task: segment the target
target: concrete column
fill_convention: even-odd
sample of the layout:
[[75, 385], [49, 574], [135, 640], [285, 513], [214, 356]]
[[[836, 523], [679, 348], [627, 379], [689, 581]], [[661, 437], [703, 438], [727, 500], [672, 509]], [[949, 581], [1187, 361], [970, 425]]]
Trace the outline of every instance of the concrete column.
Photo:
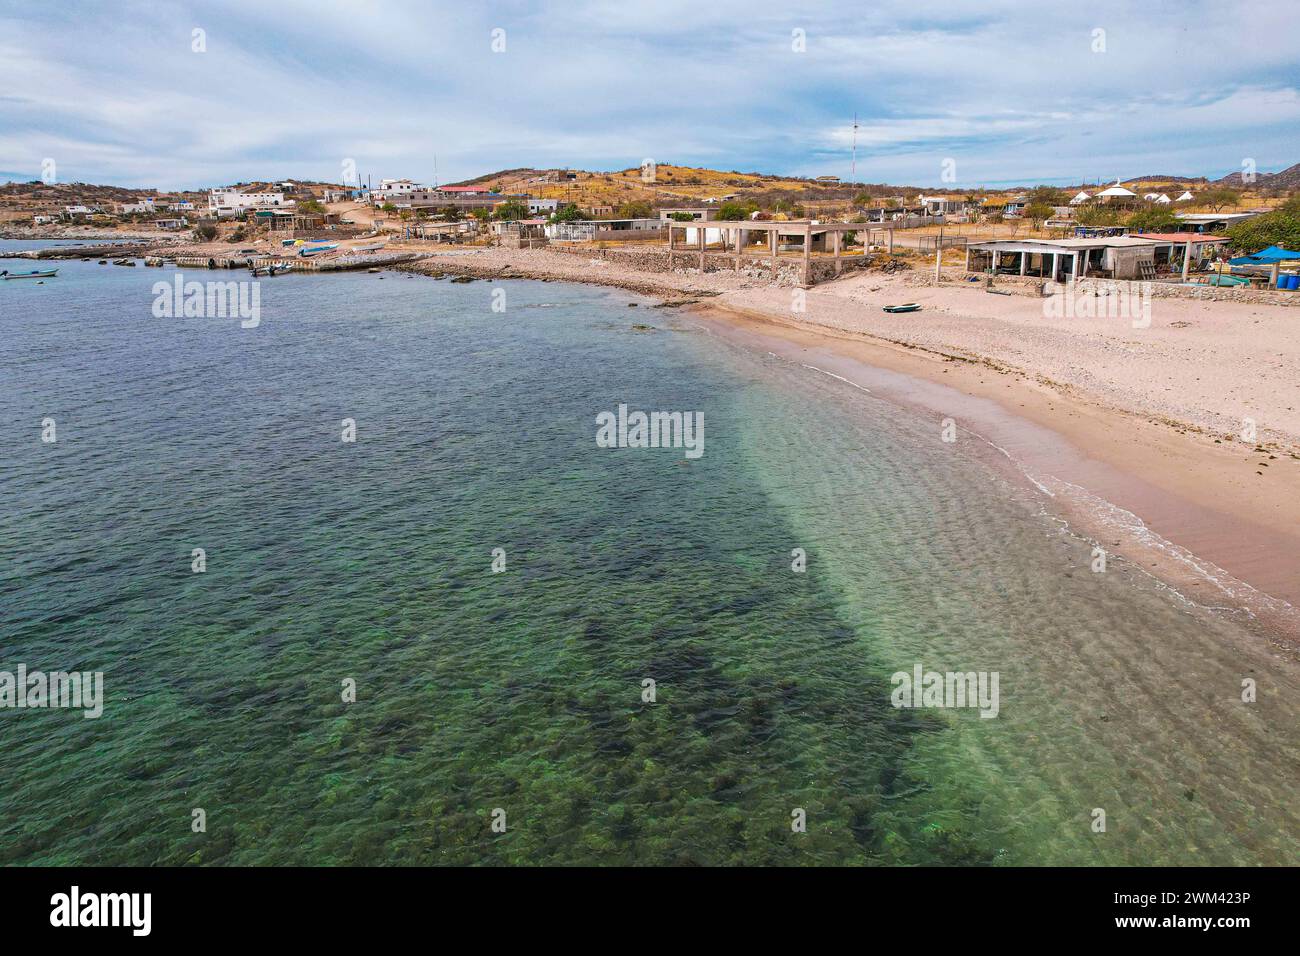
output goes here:
[[1072, 255], [1072, 261], [1071, 282], [1073, 283], [1078, 281], [1079, 277], [1079, 253], [1077, 252]]
[[699, 269], [702, 276], [706, 268], [705, 266], [706, 230], [701, 222], [700, 227], [697, 231], [697, 236], [699, 255]]
[[1181, 276], [1184, 283], [1188, 280], [1193, 243], [1189, 240], [1186, 244]]
[[741, 267], [741, 258], [743, 230], [738, 227], [735, 231], [735, 239], [734, 243], [735, 255], [735, 261], [734, 263], [735, 271], [739, 271]]
[[670, 219], [668, 231], [668, 259], [669, 269], [671, 270], [673, 265], [674, 251], [674, 244], [675, 228]]
[[778, 276], [778, 236], [776, 230], [768, 230], [769, 243], [771, 258], [771, 267], [774, 279]]
[[888, 236], [887, 253], [892, 256], [894, 243], [894, 232], [891, 226], [888, 231]]
[[831, 233], [833, 249], [833, 257], [835, 261], [834, 268], [837, 275], [841, 273], [842, 269], [841, 254], [841, 239], [842, 233], [838, 231]]
[[1051, 281], [1055, 282], [1059, 273], [1059, 253], [1053, 252], [1052, 255], [1052, 270]]
[[808, 287], [810, 280], [811, 235], [811, 224], [804, 225], [804, 241], [802, 282], [804, 287]]
[[1000, 251], [996, 249], [992, 251], [992, 268], [995, 275], [998, 271], [1000, 260]]
[[1019, 274], [1023, 277], [1026, 273], [1027, 270], [1028, 252], [1022, 252], [1020, 255], [1020, 269]]

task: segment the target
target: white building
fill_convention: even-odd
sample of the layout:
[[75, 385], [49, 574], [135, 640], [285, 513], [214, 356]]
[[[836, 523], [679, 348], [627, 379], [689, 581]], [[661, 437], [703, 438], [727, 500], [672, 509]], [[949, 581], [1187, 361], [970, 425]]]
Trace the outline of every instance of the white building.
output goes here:
[[217, 216], [239, 215], [251, 209], [278, 207], [286, 207], [295, 205], [294, 200], [286, 200], [282, 192], [259, 192], [247, 193], [232, 188], [211, 190], [209, 196], [209, 214]]
[[149, 214], [155, 212], [155, 201], [152, 197], [146, 199], [123, 203], [119, 204], [119, 212], [123, 214]]
[[427, 188], [407, 179], [383, 179], [379, 187], [371, 191], [371, 199], [380, 204], [390, 202], [395, 204], [402, 203], [409, 203], [412, 194]]
[[530, 215], [545, 215], [555, 213], [558, 207], [558, 200], [554, 199], [550, 199], [528, 198], [528, 210]]

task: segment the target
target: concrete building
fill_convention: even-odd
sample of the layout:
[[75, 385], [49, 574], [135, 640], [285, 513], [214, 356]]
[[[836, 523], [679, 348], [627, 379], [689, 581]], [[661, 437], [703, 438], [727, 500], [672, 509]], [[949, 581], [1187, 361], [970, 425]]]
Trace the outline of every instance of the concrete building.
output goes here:
[[661, 221], [683, 221], [682, 217], [688, 216], [695, 221], [703, 220], [707, 221], [716, 220], [718, 210], [714, 207], [697, 208], [683, 207], [681, 208], [667, 208], [659, 210], [659, 217]]
[[1238, 213], [1177, 213], [1178, 218], [1189, 231], [1200, 233], [1217, 233], [1225, 230], [1230, 226], [1259, 214], [1259, 211]]
[[217, 217], [243, 215], [250, 209], [288, 207], [295, 205], [293, 200], [286, 199], [282, 192], [244, 192], [238, 189], [227, 188], [210, 190], [208, 208], [209, 214]]
[[714, 221], [706, 225], [667, 221], [669, 264], [680, 259], [705, 271], [710, 263], [739, 271], [743, 265], [769, 265], [774, 277], [781, 276], [783, 263], [806, 288], [819, 276], [824, 278], [841, 273], [845, 263], [865, 262], [871, 246], [870, 236], [873, 230], [888, 234], [889, 250], [893, 245], [893, 228], [860, 223], [820, 223], [809, 221]]
[[586, 241], [635, 240], [661, 238], [665, 222], [659, 219], [609, 219], [605, 220], [588, 220], [546, 225], [546, 237], [558, 241]]
[[1154, 276], [1156, 240], [1123, 236], [1050, 240], [1031, 239], [1019, 240], [998, 240], [970, 243], [967, 248], [966, 271], [985, 271], [991, 268], [995, 274], [1034, 276], [1055, 281], [1093, 276], [1127, 280], [1149, 278]]
[[530, 215], [536, 216], [543, 215], [549, 215], [555, 213], [558, 208], [558, 200], [552, 199], [529, 198], [527, 201]]

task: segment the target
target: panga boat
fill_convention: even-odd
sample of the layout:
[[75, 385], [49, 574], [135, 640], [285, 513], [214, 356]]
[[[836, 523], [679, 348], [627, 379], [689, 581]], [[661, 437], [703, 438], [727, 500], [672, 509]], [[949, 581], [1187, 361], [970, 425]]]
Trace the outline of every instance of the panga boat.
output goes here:
[[274, 276], [288, 271], [292, 268], [289, 264], [285, 263], [250, 268], [251, 274], [256, 277], [263, 276]]
[[890, 313], [902, 313], [915, 312], [921, 310], [921, 305], [917, 303], [904, 303], [906, 304], [888, 305], [883, 307], [883, 311]]
[[37, 270], [21, 273], [11, 273], [6, 270], [0, 273], [5, 280], [16, 279], [39, 278], [51, 278], [57, 276], [58, 268], [44, 271]]
[[305, 246], [298, 252], [299, 256], [310, 256], [333, 250], [338, 248], [338, 243], [333, 243], [317, 246]]
[[355, 252], [375, 251], [384, 248], [388, 242], [384, 241], [379, 241], [353, 246], [350, 251]]

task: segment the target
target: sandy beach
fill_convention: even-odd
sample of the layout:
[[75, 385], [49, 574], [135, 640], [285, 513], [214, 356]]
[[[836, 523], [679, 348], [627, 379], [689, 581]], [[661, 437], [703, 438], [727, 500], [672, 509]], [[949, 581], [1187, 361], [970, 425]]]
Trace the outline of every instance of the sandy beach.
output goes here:
[[[952, 417], [960, 432], [989, 443], [1050, 500], [1050, 507], [1108, 550], [1159, 576], [1199, 605], [1248, 610], [1291, 653], [1300, 637], [1300, 379], [1300, 317], [1293, 308], [1157, 298], [1149, 328], [1134, 328], [1129, 318], [1047, 318], [1039, 297], [989, 295], [979, 286], [947, 280], [939, 287], [925, 286], [921, 274], [856, 273], [807, 291], [804, 312], [794, 312], [792, 290], [728, 272], [643, 273], [600, 258], [541, 250], [459, 250], [410, 265], [409, 271], [495, 278], [534, 278], [618, 286], [684, 305], [719, 334], [739, 339], [863, 386], [878, 396], [917, 406], [941, 420]], [[922, 303], [922, 312], [898, 315], [883, 312], [880, 305], [903, 301]], [[1247, 418], [1255, 422], [1257, 441], [1242, 440]]]

